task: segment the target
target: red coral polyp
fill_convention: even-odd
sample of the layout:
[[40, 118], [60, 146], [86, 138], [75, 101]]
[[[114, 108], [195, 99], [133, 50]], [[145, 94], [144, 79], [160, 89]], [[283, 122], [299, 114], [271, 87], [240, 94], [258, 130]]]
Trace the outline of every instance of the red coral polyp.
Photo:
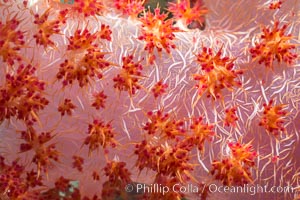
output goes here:
[[253, 145], [252, 147], [251, 143], [243, 144], [238, 143], [240, 142], [234, 143], [230, 143], [232, 142], [228, 143], [228, 147], [230, 148], [232, 152], [232, 156], [239, 161], [244, 163], [246, 165], [250, 167], [252, 167], [256, 164], [255, 163], [254, 161], [257, 156], [257, 154], [254, 150], [253, 152]]
[[228, 145], [231, 150], [231, 155], [221, 161], [213, 161], [212, 166], [211, 174], [213, 175], [216, 180], [222, 181], [223, 185], [241, 185], [251, 183], [253, 182], [252, 176], [251, 169], [255, 167], [255, 160], [258, 155], [254, 150], [250, 142], [246, 144], [242, 144], [238, 142], [236, 143], [229, 143]]
[[210, 124], [205, 124], [202, 117], [198, 117], [200, 118], [193, 118], [192, 123], [190, 127], [191, 131], [191, 134], [187, 135], [183, 141], [182, 141], [181, 145], [186, 147], [187, 148], [191, 149], [192, 147], [196, 146], [201, 153], [204, 154], [205, 148], [205, 142], [212, 142], [214, 135], [215, 137], [214, 126]]
[[99, 15], [103, 15], [106, 9], [104, 5], [102, 0], [74, 0], [74, 5], [73, 3], [71, 10], [72, 8], [73, 12], [78, 12], [76, 13], [83, 14], [85, 18], [86, 17], [87, 17]]
[[189, 151], [183, 148], [179, 145], [170, 146], [168, 145], [157, 145], [151, 144], [144, 140], [138, 144], [136, 146], [135, 154], [139, 155], [138, 156], [138, 160], [136, 161], [136, 165], [141, 172], [145, 168], [151, 169], [155, 171], [159, 175], [174, 177], [176, 177], [180, 182], [184, 182], [193, 178], [190, 173], [190, 172], [194, 170], [195, 165], [189, 162], [191, 159], [191, 155]]
[[98, 110], [101, 108], [105, 108], [105, 104], [107, 97], [104, 93], [104, 91], [100, 91], [102, 92], [94, 93], [93, 96], [94, 100], [92, 104], [91, 105], [91, 106], [96, 108]]
[[34, 15], [35, 20], [34, 21], [34, 25], [35, 23], [38, 27], [38, 30], [36, 34], [33, 35], [38, 45], [42, 45], [45, 47], [49, 46], [53, 47], [55, 46], [54, 42], [50, 39], [51, 36], [55, 34], [60, 34], [60, 26], [66, 21], [57, 19], [53, 20], [48, 20], [49, 15], [50, 15], [51, 10], [50, 8], [46, 10], [41, 16], [37, 14]]
[[59, 105], [58, 110], [61, 114], [61, 116], [64, 116], [66, 114], [70, 116], [72, 115], [72, 111], [77, 107], [72, 103], [71, 99], [64, 99], [64, 102], [63, 103]]
[[282, 5], [283, 2], [281, 1], [277, 1], [269, 4], [269, 9], [272, 10], [280, 9]]
[[153, 112], [149, 112], [148, 111], [147, 116], [149, 120], [145, 125], [143, 128], [147, 133], [149, 135], [155, 135], [159, 136], [160, 139], [174, 139], [179, 136], [185, 135], [185, 131], [183, 127], [185, 123], [181, 120], [172, 119], [168, 113], [164, 114], [162, 110], [158, 110], [158, 111], [154, 113]]
[[117, 144], [117, 140], [116, 142], [115, 137], [116, 133], [114, 132], [112, 127], [110, 123], [105, 123], [99, 120], [94, 120], [92, 124], [89, 124], [88, 129], [88, 134], [89, 134], [86, 138], [84, 142], [84, 145], [88, 145], [89, 147], [89, 155], [91, 155], [92, 151], [99, 149], [101, 147], [106, 148], [109, 144], [111, 147], [115, 147]]
[[7, 63], [9, 65], [13, 65], [16, 61], [20, 62], [22, 59], [22, 57], [19, 52], [22, 48], [25, 48], [24, 33], [26, 33], [19, 30], [20, 20], [17, 19], [17, 15], [16, 15], [11, 19], [7, 19], [5, 24], [3, 24], [0, 20], [0, 56], [2, 57], [3, 61]]
[[272, 100], [270, 100], [268, 104], [263, 104], [264, 109], [262, 118], [259, 124], [259, 125], [264, 127], [265, 128], [267, 132], [272, 134], [276, 137], [278, 136], [280, 132], [284, 132], [285, 130], [284, 124], [285, 120], [285, 118], [288, 114], [288, 112], [284, 111], [286, 105], [281, 104], [277, 105], [271, 105], [275, 102]]
[[155, 59], [154, 51], [156, 48], [159, 54], [161, 53], [163, 49], [170, 55], [171, 49], [177, 48], [173, 41], [175, 37], [174, 33], [180, 31], [179, 28], [174, 27], [173, 24], [173, 20], [171, 19], [167, 19], [168, 15], [164, 13], [160, 13], [160, 9], [158, 8], [157, 8], [154, 10], [154, 14], [148, 10], [148, 11], [144, 13], [143, 17], [139, 18], [142, 23], [141, 28], [141, 36], [137, 39], [145, 41], [146, 44], [144, 50], [148, 51], [149, 54], [148, 59], [150, 64], [154, 64], [153, 63]]
[[121, 180], [122, 184], [127, 184], [131, 182], [131, 177], [130, 179], [131, 174], [127, 168], [126, 167], [126, 163], [124, 162], [111, 161], [107, 163], [107, 164], [104, 168], [104, 172], [107, 177], [109, 178], [109, 182], [113, 185], [117, 185]]
[[159, 98], [157, 97], [161, 96], [166, 93], [166, 89], [168, 88], [168, 84], [164, 83], [161, 81], [158, 82], [153, 86], [151, 90], [155, 98]]
[[283, 63], [292, 64], [298, 57], [296, 53], [293, 53], [290, 51], [296, 48], [296, 44], [290, 43], [289, 42], [293, 37], [289, 34], [285, 36], [285, 32], [288, 27], [286, 24], [279, 28], [279, 22], [275, 21], [272, 29], [264, 26], [262, 29], [262, 33], [260, 37], [261, 40], [256, 42], [254, 47], [250, 49], [250, 52], [254, 61], [258, 60], [259, 65], [263, 63], [268, 68], [273, 69], [273, 64], [275, 59], [280, 63], [285, 62]]
[[93, 33], [95, 34], [90, 33], [88, 29], [80, 30], [80, 29], [76, 31], [75, 32], [74, 36], [72, 36], [68, 39], [69, 41], [69, 45], [67, 46], [67, 50], [83, 50], [92, 49], [96, 46], [94, 46], [94, 42], [97, 38], [97, 34]]
[[144, 4], [145, 0], [115, 0], [114, 3], [115, 7], [119, 10], [121, 10], [124, 15], [129, 16], [133, 18], [136, 18], [140, 12], [141, 13], [144, 9]]
[[143, 78], [142, 71], [143, 67], [141, 64], [141, 60], [137, 62], [134, 62], [133, 58], [134, 58], [132, 53], [131, 55], [125, 56], [121, 59], [123, 63], [121, 71], [117, 76], [113, 78], [114, 84], [114, 88], [118, 89], [120, 91], [128, 91], [129, 95], [131, 96], [135, 94], [137, 90], [141, 88], [142, 87], [140, 83], [138, 82]]
[[237, 114], [236, 116], [236, 111], [237, 111], [236, 107], [232, 107], [234, 108], [229, 108], [225, 110], [225, 113], [224, 126], [230, 126], [234, 127], [236, 126], [236, 122], [238, 119]]
[[197, 60], [196, 60], [201, 67], [201, 72], [193, 75], [194, 80], [198, 81], [197, 87], [199, 96], [201, 96], [205, 93], [207, 93], [207, 97], [211, 96], [215, 99], [220, 99], [222, 96], [222, 90], [225, 88], [232, 92], [234, 87], [241, 87], [241, 82], [237, 80], [238, 76], [243, 73], [241, 70], [233, 70], [235, 58], [231, 59], [228, 57], [222, 57], [222, 46], [219, 50], [214, 56], [213, 51], [211, 48], [202, 47], [202, 52], [196, 55]]
[[88, 29], [81, 30], [77, 30], [74, 35], [69, 38], [69, 44], [67, 50], [69, 53], [69, 59], [65, 59], [64, 63], [60, 64], [59, 72], [57, 73], [56, 78], [59, 80], [63, 79], [63, 87], [73, 84], [75, 80], [78, 82], [80, 87], [84, 87], [88, 85], [91, 81], [97, 78], [100, 79], [103, 77], [102, 71], [108, 67], [114, 64], [104, 59], [104, 57], [109, 53], [105, 52], [102, 52], [100, 47], [96, 43], [95, 45], [96, 40], [101, 39], [110, 40], [111, 31], [108, 26], [103, 25], [100, 31], [95, 33], [90, 33]]
[[169, 11], [173, 14], [175, 19], [178, 20], [182, 21], [182, 24], [186, 27], [192, 23], [194, 21], [195, 21], [202, 25], [205, 21], [205, 16], [208, 12], [207, 8], [205, 8], [202, 1], [201, 0], [197, 0], [195, 4], [192, 7], [190, 1], [191, 0], [178, 0], [176, 3], [170, 2], [168, 7], [168, 11]]
[[45, 89], [45, 82], [41, 81], [34, 75], [36, 68], [31, 65], [23, 66], [25, 65], [20, 65], [16, 72], [13, 74], [6, 74], [6, 83], [0, 87], [0, 122], [5, 119], [9, 119], [15, 117], [20, 120], [24, 121], [26, 125], [31, 125], [35, 122], [39, 121], [38, 111], [43, 110], [50, 102], [43, 96], [43, 92]]
[[38, 176], [39, 176], [42, 169], [47, 175], [49, 167], [53, 164], [51, 160], [56, 161], [58, 161], [60, 153], [57, 151], [54, 143], [47, 145], [46, 145], [54, 136], [51, 135], [51, 132], [43, 132], [39, 134], [36, 132], [34, 128], [30, 127], [25, 131], [22, 131], [21, 134], [22, 134], [21, 138], [27, 142], [20, 145], [20, 152], [26, 152], [32, 150], [34, 151], [34, 157], [32, 158], [32, 162], [36, 164], [37, 164], [37, 168]]

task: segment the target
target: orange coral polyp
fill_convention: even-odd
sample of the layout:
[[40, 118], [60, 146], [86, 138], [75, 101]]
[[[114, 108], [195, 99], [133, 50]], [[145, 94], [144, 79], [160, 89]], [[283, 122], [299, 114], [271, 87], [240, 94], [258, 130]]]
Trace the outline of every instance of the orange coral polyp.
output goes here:
[[19, 53], [20, 49], [25, 48], [24, 33], [26, 33], [19, 30], [18, 30], [20, 22], [21, 21], [17, 19], [17, 15], [16, 15], [11, 19], [7, 19], [5, 24], [3, 24], [0, 20], [0, 56], [2, 57], [3, 61], [12, 66], [15, 62], [16, 61], [20, 62], [22, 60], [22, 56]]
[[45, 47], [50, 46], [54, 47], [54, 42], [49, 38], [53, 35], [56, 34], [60, 34], [60, 27], [64, 22], [64, 20], [54, 19], [56, 20], [48, 20], [49, 14], [50, 16], [51, 9], [49, 8], [40, 16], [37, 14], [34, 15], [35, 21], [34, 19], [34, 24], [37, 24], [38, 28], [38, 29], [37, 33], [33, 35], [38, 45], [42, 45]]
[[120, 72], [117, 76], [113, 78], [114, 84], [114, 88], [118, 89], [120, 91], [128, 91], [129, 95], [131, 96], [135, 94], [137, 90], [138, 90], [142, 87], [141, 86], [139, 82], [143, 77], [142, 72], [143, 67], [141, 64], [141, 60], [136, 62], [135, 63], [133, 59], [134, 57], [132, 53], [131, 55], [125, 56], [122, 59], [123, 64]]
[[259, 125], [264, 127], [265, 128], [267, 132], [272, 134], [276, 137], [278, 136], [280, 132], [284, 132], [285, 131], [284, 122], [286, 121], [285, 118], [288, 114], [288, 112], [284, 111], [284, 108], [287, 106], [282, 104], [276, 105], [271, 105], [275, 102], [272, 100], [270, 100], [268, 104], [265, 104], [263, 105], [264, 109], [263, 115]]
[[231, 155], [221, 161], [213, 161], [212, 166], [211, 174], [214, 175], [215, 179], [221, 181], [225, 185], [231, 186], [232, 185], [241, 185], [253, 182], [252, 175], [250, 169], [255, 167], [255, 160], [258, 155], [253, 149], [251, 142], [244, 144], [238, 143], [228, 143], [228, 145], [231, 150]]
[[15, 74], [6, 74], [6, 82], [0, 89], [0, 123], [5, 119], [10, 119], [14, 117], [17, 119], [24, 121], [27, 126], [31, 125], [38, 121], [39, 119], [37, 115], [38, 111], [43, 110], [50, 102], [43, 96], [43, 92], [45, 89], [45, 82], [41, 81], [34, 75], [36, 68], [31, 65], [23, 66], [25, 65], [20, 65], [17, 70]]
[[121, 10], [123, 14], [129, 16], [133, 18], [136, 18], [140, 12], [141, 13], [144, 9], [144, 4], [145, 0], [115, 0], [114, 3], [115, 7], [119, 10]]
[[96, 118], [91, 125], [90, 123], [88, 127], [88, 132], [89, 136], [85, 138], [84, 145], [89, 145], [89, 155], [91, 155], [92, 151], [99, 149], [99, 147], [107, 148], [107, 146], [115, 147], [117, 144], [117, 140], [116, 142], [115, 137], [116, 133], [114, 132], [112, 127], [110, 123], [106, 123], [106, 124], [100, 120], [96, 120]]
[[234, 87], [240, 87], [242, 82], [235, 80], [239, 75], [243, 73], [241, 70], [233, 70], [234, 65], [233, 63], [235, 59], [231, 59], [227, 57], [221, 57], [222, 47], [219, 50], [216, 55], [213, 55], [211, 48], [202, 47], [202, 52], [196, 55], [197, 61], [200, 65], [202, 70], [202, 74], [193, 74], [194, 80], [198, 81], [197, 87], [199, 96], [201, 96], [206, 92], [208, 97], [213, 96], [214, 99], [218, 99], [222, 97], [222, 88], [226, 88], [230, 91], [232, 91]]
[[153, 15], [153, 13], [149, 11], [145, 12], [144, 13], [143, 17], [140, 18], [141, 23], [142, 21], [142, 25], [141, 36], [137, 39], [141, 40], [145, 40], [146, 44], [144, 49], [149, 53], [148, 59], [150, 64], [154, 64], [153, 63], [155, 59], [154, 52], [155, 47], [159, 53], [160, 52], [164, 49], [169, 54], [171, 50], [171, 48], [176, 48], [176, 45], [172, 42], [175, 38], [174, 32], [180, 32], [179, 28], [173, 26], [173, 20], [169, 19], [167, 19], [168, 15], [164, 13], [160, 13], [160, 9], [156, 8]]
[[84, 15], [84, 17], [88, 17], [98, 15], [103, 15], [104, 11], [105, 13], [106, 8], [104, 5], [102, 0], [73, 0], [75, 1], [71, 8], [71, 10]]
[[22, 131], [21, 133], [22, 137], [21, 138], [27, 142], [25, 143], [21, 143], [20, 146], [20, 151], [21, 153], [26, 152], [30, 150], [33, 150], [35, 154], [32, 160], [33, 163], [37, 164], [37, 167], [38, 177], [42, 169], [45, 173], [47, 173], [49, 168], [52, 164], [51, 160], [56, 161], [58, 161], [60, 153], [57, 151], [54, 143], [47, 145], [45, 144], [50, 141], [54, 136], [51, 135], [51, 132], [43, 132], [39, 134], [35, 131], [33, 127], [29, 127], [26, 131]]
[[77, 30], [74, 35], [69, 38], [69, 44], [67, 48], [69, 59], [65, 59], [64, 63], [60, 64], [59, 72], [55, 75], [58, 80], [63, 80], [63, 87], [68, 85], [73, 84], [74, 81], [78, 81], [80, 87], [86, 86], [93, 80], [97, 78], [100, 79], [103, 77], [102, 71], [114, 64], [104, 59], [104, 56], [108, 54], [107, 52], [102, 52], [100, 47], [96, 43], [95, 45], [97, 39], [111, 40], [111, 32], [108, 26], [102, 24], [100, 31], [92, 34], [86, 27], [84, 30]]
[[273, 69], [273, 64], [275, 59], [280, 63], [285, 62], [283, 63], [292, 64], [296, 60], [298, 56], [296, 53], [293, 53], [290, 51], [296, 48], [296, 44], [290, 43], [289, 42], [293, 37], [290, 35], [285, 35], [285, 32], [288, 27], [286, 24], [279, 28], [279, 21], [274, 21], [273, 29], [265, 27], [262, 28], [261, 40], [255, 43], [255, 47], [251, 48], [250, 52], [254, 61], [258, 60], [259, 65], [263, 63], [268, 68]]
[[195, 5], [191, 6], [190, 4], [190, 0], [177, 0], [177, 2], [176, 3], [170, 2], [168, 7], [168, 11], [170, 11], [174, 16], [177, 20], [183, 20], [183, 21], [186, 26], [190, 24], [194, 21], [196, 21], [200, 23], [201, 24], [203, 24], [205, 19], [204, 17], [208, 12], [208, 10], [204, 7], [202, 2], [201, 0], [197, 0]]
[[177, 137], [177, 136], [181, 136], [185, 134], [185, 131], [183, 127], [184, 124], [182, 120], [178, 120], [172, 119], [168, 113], [167, 114], [163, 114], [162, 110], [160, 110], [155, 113], [151, 112], [146, 113], [149, 120], [145, 125], [143, 128], [147, 133], [149, 135], [158, 135], [160, 139], [173, 139]]
[[230, 108], [225, 110], [225, 114], [224, 125], [227, 126], [231, 126], [235, 127], [236, 126], [236, 122], [238, 119], [237, 115], [236, 114], [236, 107], [232, 107], [234, 108]]
[[192, 123], [190, 127], [191, 133], [190, 135], [186, 135], [180, 145], [190, 149], [196, 146], [201, 153], [202, 154], [204, 154], [205, 148], [205, 143], [206, 141], [211, 142], [216, 133], [213, 130], [214, 126], [210, 124], [205, 124], [202, 117], [198, 117], [200, 118], [193, 118]]

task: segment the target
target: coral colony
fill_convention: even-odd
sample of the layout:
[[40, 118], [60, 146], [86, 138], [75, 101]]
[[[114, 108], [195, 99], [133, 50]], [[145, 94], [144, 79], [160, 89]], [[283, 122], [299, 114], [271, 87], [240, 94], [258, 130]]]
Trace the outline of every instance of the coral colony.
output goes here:
[[262, 199], [295, 200], [300, 199], [300, 148], [299, 144], [300, 98], [300, 0], [178, 0], [167, 2], [138, 0], [0, 0], [1, 21], [0, 28], [0, 199], [21, 200], [102, 200], [160, 199], [164, 200], [203, 199]]

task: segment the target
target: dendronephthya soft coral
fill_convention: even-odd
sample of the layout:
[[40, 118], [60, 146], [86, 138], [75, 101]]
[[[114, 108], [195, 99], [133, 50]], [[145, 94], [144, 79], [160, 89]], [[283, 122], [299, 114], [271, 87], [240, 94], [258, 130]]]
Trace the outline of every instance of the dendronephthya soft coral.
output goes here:
[[[32, 0], [28, 1], [14, 0], [0, 0], [1, 11], [0, 34], [0, 198], [17, 200], [50, 199], [167, 199], [230, 199], [234, 198], [253, 199], [299, 199], [300, 164], [296, 157], [299, 152], [299, 79], [300, 2], [296, 0], [282, 1], [249, 0], [197, 1], [181, 0], [169, 2], [158, 2], [139, 0], [61, 0]], [[243, 189], [239, 192], [234, 192], [238, 187]], [[253, 187], [261, 190], [253, 192]]]

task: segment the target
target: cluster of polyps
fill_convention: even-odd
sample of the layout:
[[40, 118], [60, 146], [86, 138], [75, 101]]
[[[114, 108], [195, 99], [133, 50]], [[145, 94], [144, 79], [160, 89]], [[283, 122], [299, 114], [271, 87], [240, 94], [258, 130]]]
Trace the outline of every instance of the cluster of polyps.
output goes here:
[[240, 87], [242, 83], [236, 79], [239, 74], [243, 74], [241, 70], [233, 70], [234, 65], [233, 63], [235, 59], [231, 59], [228, 57], [222, 57], [222, 46], [219, 50], [214, 56], [212, 48], [203, 47], [202, 52], [196, 55], [197, 59], [196, 61], [200, 64], [201, 68], [201, 73], [194, 74], [194, 80], [198, 81], [197, 87], [199, 96], [201, 96], [206, 92], [208, 97], [212, 96], [214, 99], [218, 99], [222, 97], [222, 88], [226, 88], [231, 92], [235, 86]]
[[117, 75], [117, 76], [113, 78], [114, 83], [114, 88], [118, 89], [120, 91], [128, 91], [129, 95], [131, 96], [135, 94], [137, 90], [141, 88], [141, 85], [139, 84], [139, 80], [143, 78], [142, 73], [143, 66], [139, 63], [142, 61], [134, 62], [133, 59], [134, 57], [132, 53], [131, 55], [125, 56], [122, 59], [123, 64], [122, 66], [121, 73]]
[[182, 21], [183, 25], [186, 27], [194, 21], [199, 22], [197, 23], [202, 24], [205, 22], [205, 18], [204, 17], [208, 12], [208, 11], [204, 6], [201, 0], [196, 1], [195, 5], [191, 6], [191, 4], [189, 0], [178, 0], [176, 3], [170, 2], [168, 7], [168, 11], [170, 11], [174, 16], [178, 24], [178, 21]]
[[20, 165], [17, 160], [13, 161], [11, 165], [5, 164], [4, 159], [5, 161], [4, 157], [0, 156], [0, 168], [1, 172], [0, 179], [0, 190], [4, 192], [2, 193], [11, 199], [20, 199], [20, 197], [25, 200], [33, 199], [30, 197], [32, 197], [29, 191], [28, 192], [29, 188], [34, 188], [37, 186], [42, 186], [42, 183], [40, 178], [39, 176], [38, 178], [36, 173], [32, 171], [27, 173], [26, 177], [22, 176], [25, 172], [26, 174], [25, 167]]
[[164, 114], [160, 109], [156, 113], [150, 112], [147, 113], [147, 117], [149, 118], [149, 122], [146, 123], [143, 129], [150, 135], [152, 135], [157, 134], [161, 139], [165, 139], [167, 138], [172, 139], [176, 137], [177, 136], [183, 135], [185, 132], [183, 128], [184, 122], [181, 120], [177, 120], [171, 119], [170, 115], [168, 113]]
[[24, 36], [24, 32], [18, 30], [20, 22], [20, 21], [16, 19], [18, 15], [16, 15], [11, 19], [7, 19], [5, 24], [3, 24], [0, 20], [0, 55], [2, 58], [4, 63], [5, 62], [9, 64], [9, 65], [13, 65], [15, 61], [21, 61], [22, 57], [20, 56], [19, 52], [25, 45]]
[[123, 14], [129, 16], [133, 18], [136, 18], [140, 12], [141, 13], [144, 9], [144, 4], [145, 0], [115, 0], [114, 3], [115, 7], [119, 10], [121, 10]]
[[214, 175], [215, 179], [221, 181], [225, 185], [241, 185], [253, 182], [250, 169], [255, 166], [255, 160], [258, 154], [254, 151], [250, 142], [246, 144], [241, 144], [239, 142], [235, 143], [229, 143], [228, 145], [231, 150], [231, 155], [221, 161], [213, 161], [212, 166], [211, 174]]
[[89, 154], [90, 156], [91, 152], [97, 149], [101, 146], [104, 148], [105, 148], [109, 145], [113, 147], [115, 147], [117, 144], [116, 140], [114, 138], [116, 134], [110, 124], [111, 123], [105, 123], [99, 120], [97, 120], [95, 119], [92, 124], [89, 124], [88, 128], [88, 132], [89, 136], [85, 138], [84, 144], [89, 146]]
[[214, 136], [215, 136], [215, 132], [213, 130], [214, 126], [212, 125], [203, 123], [203, 118], [201, 117], [197, 118], [193, 118], [193, 122], [190, 127], [192, 133], [185, 137], [184, 141], [183, 139], [183, 144], [193, 147], [193, 146], [197, 146], [198, 150], [203, 154], [204, 154], [204, 145], [205, 141], [211, 142], [212, 141]]
[[224, 126], [233, 126], [233, 127], [237, 124], [235, 123], [238, 119], [238, 118], [236, 114], [236, 107], [232, 107], [234, 108], [229, 108], [225, 110], [225, 113]]
[[157, 175], [161, 175], [166, 176], [177, 178], [177, 181], [184, 182], [193, 178], [190, 173], [194, 169], [195, 165], [190, 163], [191, 158], [191, 154], [188, 150], [181, 147], [180, 143], [171, 146], [167, 145], [161, 145], [148, 142], [145, 140], [136, 145], [136, 149], [135, 154], [139, 155], [136, 165], [141, 172], [144, 168], [151, 169], [157, 173]]
[[195, 165], [190, 163], [191, 157], [191, 153], [187, 150], [179, 147], [179, 146], [175, 145], [172, 147], [165, 145], [167, 146], [161, 146], [161, 148], [159, 148], [159, 152], [163, 152], [162, 153], [161, 155], [157, 154], [158, 158], [157, 163], [157, 167], [156, 171], [160, 174], [167, 176], [176, 177], [180, 182], [184, 182], [192, 178], [193, 178], [190, 173], [194, 169]]
[[139, 18], [142, 23], [141, 28], [142, 26], [141, 35], [138, 39], [146, 42], [146, 45], [144, 49], [149, 53], [148, 59], [150, 64], [154, 63], [155, 58], [154, 51], [155, 47], [157, 49], [158, 53], [161, 53], [164, 48], [167, 53], [170, 53], [172, 47], [173, 49], [177, 46], [172, 42], [175, 38], [175, 37], [174, 33], [180, 31], [180, 30], [172, 25], [173, 24], [173, 20], [171, 19], [167, 19], [168, 15], [164, 13], [160, 13], [160, 9], [156, 8], [153, 13], [149, 11], [145, 12], [144, 13], [143, 17]]
[[51, 136], [51, 132], [43, 132], [39, 134], [31, 127], [29, 127], [26, 131], [22, 131], [21, 134], [22, 134], [21, 138], [27, 142], [20, 145], [20, 152], [26, 152], [32, 150], [33, 150], [35, 154], [32, 160], [32, 162], [37, 164], [37, 168], [38, 176], [39, 176], [41, 170], [47, 174], [48, 173], [48, 169], [51, 165], [51, 160], [56, 161], [58, 161], [59, 156], [59, 152], [56, 150], [54, 142], [53, 144], [46, 145], [50, 140], [52, 140], [53, 136]]
[[277, 137], [279, 133], [285, 131], [283, 124], [285, 122], [284, 117], [286, 117], [288, 113], [285, 111], [284, 110], [284, 109], [286, 106], [282, 104], [278, 105], [271, 105], [275, 102], [272, 100], [270, 100], [268, 104], [263, 104], [264, 108], [264, 110], [262, 118], [259, 124], [259, 125], [264, 127], [267, 131]]
[[105, 108], [105, 104], [107, 96], [104, 93], [104, 91], [101, 91], [93, 94], [94, 99], [92, 104], [91, 105], [91, 106], [96, 108], [98, 110], [101, 108]]
[[51, 10], [49, 7], [40, 17], [38, 13], [34, 15], [35, 21], [34, 19], [34, 24], [37, 24], [38, 28], [38, 32], [34, 35], [32, 36], [36, 39], [36, 43], [39, 45], [43, 45], [45, 47], [49, 46], [54, 47], [55, 45], [53, 41], [49, 38], [54, 34], [59, 34], [60, 32], [60, 26], [65, 23], [63, 15], [60, 15], [61, 18], [53, 20], [48, 20], [49, 15], [50, 15]]
[[155, 98], [156, 98], [164, 94], [165, 92], [166, 94], [166, 89], [168, 88], [168, 84], [164, 83], [161, 81], [160, 81], [156, 83], [151, 90]]
[[63, 115], [64, 117], [65, 113], [70, 116], [72, 115], [72, 111], [77, 107], [72, 103], [71, 99], [64, 99], [64, 101], [60, 106], [59, 104], [58, 110], [61, 114], [62, 117]]
[[112, 184], [112, 185], [117, 184], [120, 180], [124, 183], [128, 183], [131, 182], [130, 175], [131, 174], [125, 166], [126, 166], [126, 163], [124, 162], [111, 161], [107, 163], [107, 164], [104, 168], [105, 175], [109, 178], [109, 182], [113, 183]]
[[101, 52], [101, 50], [95, 42], [99, 39], [103, 39], [110, 40], [111, 38], [110, 36], [111, 32], [108, 26], [102, 25], [100, 31], [93, 34], [90, 33], [88, 29], [81, 30], [77, 30], [74, 35], [69, 38], [70, 43], [67, 48], [67, 50], [70, 54], [69, 53], [70, 57], [63, 62], [60, 66], [59, 71], [56, 76], [58, 80], [63, 79], [63, 86], [71, 84], [76, 80], [79, 82], [79, 86], [82, 87], [89, 85], [90, 79], [95, 79], [96, 77], [100, 79], [102, 78], [102, 70], [103, 70], [113, 64], [104, 59], [104, 56], [108, 53]]
[[284, 62], [288, 64], [292, 64], [295, 59], [297, 58], [297, 54], [290, 52], [291, 50], [295, 49], [296, 45], [288, 42], [293, 38], [291, 35], [285, 35], [285, 32], [288, 26], [289, 25], [283, 25], [280, 29], [279, 27], [279, 23], [277, 20], [274, 24], [273, 29], [265, 27], [262, 28], [262, 30], [261, 41], [257, 42], [256, 41], [255, 47], [251, 48], [250, 51], [251, 55], [254, 60], [258, 60], [259, 64], [264, 63], [267, 68], [273, 68], [273, 63], [275, 59], [280, 63]]
[[270, 2], [269, 9], [273, 10], [280, 9], [282, 5], [283, 2], [279, 0], [279, 1], [271, 3]]
[[74, 169], [75, 167], [78, 171], [82, 172], [83, 170], [84, 158], [83, 158], [79, 156], [74, 155], [72, 158], [73, 158], [73, 162], [72, 164]]
[[36, 68], [31, 65], [20, 65], [17, 70], [17, 71], [12, 74], [7, 73], [6, 78], [6, 82], [0, 89], [0, 123], [5, 119], [10, 119], [13, 117], [20, 120], [24, 121], [26, 125], [31, 125], [35, 122], [39, 121], [37, 113], [41, 110], [43, 110], [45, 106], [47, 106], [49, 102], [43, 95], [43, 91], [45, 90], [45, 82], [41, 81], [34, 75]]
[[95, 0], [75, 0], [75, 1], [71, 8], [72, 11], [75, 12], [79, 13], [84, 15], [84, 17], [94, 16], [98, 15], [102, 15], [106, 8], [105, 7], [103, 3], [103, 1]]
[[108, 178], [108, 181], [104, 182], [102, 192], [102, 198], [107, 199], [117, 199], [115, 198], [130, 199], [127, 194], [124, 190], [127, 184], [132, 182], [130, 177], [131, 173], [129, 171], [126, 167], [126, 162], [109, 161], [103, 170], [104, 170], [105, 176], [109, 177]]

